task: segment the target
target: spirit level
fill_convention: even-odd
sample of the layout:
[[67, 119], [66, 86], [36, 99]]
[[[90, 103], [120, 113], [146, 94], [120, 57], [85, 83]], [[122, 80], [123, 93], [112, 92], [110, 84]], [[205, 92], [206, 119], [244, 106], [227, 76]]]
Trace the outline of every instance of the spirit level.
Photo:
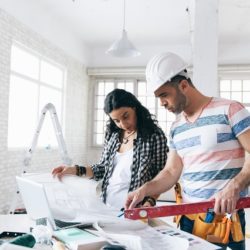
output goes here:
[[[136, 220], [138, 219], [153, 218], [170, 216], [181, 215], [189, 214], [202, 213], [206, 213], [208, 210], [213, 208], [215, 203], [215, 199], [211, 201], [207, 201], [194, 203], [187, 203], [171, 205], [160, 206], [152, 207], [137, 208], [125, 210], [124, 213], [125, 218]], [[236, 209], [249, 208], [250, 208], [250, 197], [243, 197], [238, 200], [236, 207]]]

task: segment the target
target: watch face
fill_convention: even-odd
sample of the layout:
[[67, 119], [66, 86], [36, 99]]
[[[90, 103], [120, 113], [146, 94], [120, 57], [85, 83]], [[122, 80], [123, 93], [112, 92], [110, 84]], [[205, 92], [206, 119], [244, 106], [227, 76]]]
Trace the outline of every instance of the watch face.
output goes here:
[[82, 166], [80, 166], [80, 176], [86, 176], [86, 167]]

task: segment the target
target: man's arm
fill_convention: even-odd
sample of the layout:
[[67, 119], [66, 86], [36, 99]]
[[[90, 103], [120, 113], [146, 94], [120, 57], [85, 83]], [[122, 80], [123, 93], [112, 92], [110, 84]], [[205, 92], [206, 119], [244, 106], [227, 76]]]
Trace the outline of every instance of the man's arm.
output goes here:
[[129, 193], [126, 201], [125, 206], [126, 209], [130, 209], [136, 207], [137, 204], [142, 201], [145, 196], [153, 196], [158, 195], [168, 190], [176, 184], [176, 183], [180, 177], [183, 167], [181, 159], [176, 152], [177, 151], [170, 151], [168, 158], [168, 159], [164, 168], [154, 179], [149, 182], [146, 183], [138, 189], [134, 191]]
[[[215, 205], [214, 209], [216, 214], [222, 214], [226, 212], [228, 213], [232, 213], [235, 209], [237, 201], [238, 201], [240, 192], [245, 189], [250, 185], [250, 156], [248, 155], [247, 155], [242, 169], [239, 174], [232, 179], [223, 190], [216, 195], [215, 200]], [[243, 148], [249, 153], [250, 153], [250, 130], [248, 130], [240, 135], [239, 135], [238, 139]]]

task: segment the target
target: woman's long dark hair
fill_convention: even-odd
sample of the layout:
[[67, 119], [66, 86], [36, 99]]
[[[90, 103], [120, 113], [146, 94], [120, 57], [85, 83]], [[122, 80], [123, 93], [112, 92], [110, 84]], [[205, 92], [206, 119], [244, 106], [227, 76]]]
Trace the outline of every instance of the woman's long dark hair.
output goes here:
[[[153, 115], [151, 115], [148, 109], [142, 105], [139, 101], [133, 94], [122, 89], [115, 89], [106, 96], [104, 103], [104, 112], [108, 115], [114, 110], [119, 108], [126, 107], [134, 108], [136, 113], [137, 119], [137, 130], [138, 136], [141, 136], [144, 140], [152, 135], [158, 127], [157, 122]], [[120, 134], [123, 129], [118, 128], [112, 119], [110, 118], [106, 126], [106, 133], [105, 137], [108, 138], [113, 132], [117, 132]]]

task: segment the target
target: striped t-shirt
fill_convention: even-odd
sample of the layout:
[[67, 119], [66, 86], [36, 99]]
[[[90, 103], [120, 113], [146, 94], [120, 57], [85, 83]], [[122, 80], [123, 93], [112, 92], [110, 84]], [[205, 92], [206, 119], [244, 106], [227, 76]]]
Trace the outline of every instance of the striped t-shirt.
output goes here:
[[[245, 151], [237, 139], [238, 136], [250, 128], [250, 115], [247, 109], [241, 104], [237, 102], [220, 98], [213, 98], [209, 104], [205, 107], [197, 120], [192, 123], [187, 121], [183, 114], [179, 115], [173, 124], [170, 133], [170, 150], [176, 150], [183, 163], [183, 171], [181, 179], [183, 202], [194, 202], [209, 199], [216, 193], [225, 187], [228, 182], [240, 172], [243, 166], [245, 157]], [[243, 191], [240, 196], [246, 195], [246, 191]]]

